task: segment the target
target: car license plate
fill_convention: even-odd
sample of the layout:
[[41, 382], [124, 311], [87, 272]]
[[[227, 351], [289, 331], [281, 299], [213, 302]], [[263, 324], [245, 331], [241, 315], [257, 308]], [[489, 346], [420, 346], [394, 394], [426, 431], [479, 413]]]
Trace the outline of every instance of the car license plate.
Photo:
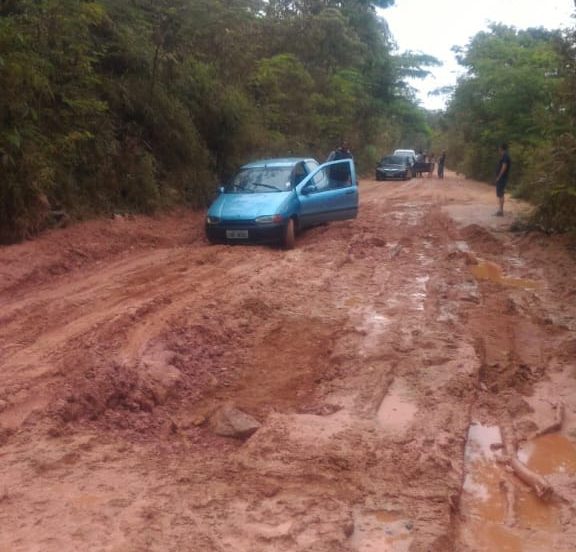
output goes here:
[[248, 237], [248, 230], [227, 230], [226, 233], [226, 237], [229, 239], [247, 239]]

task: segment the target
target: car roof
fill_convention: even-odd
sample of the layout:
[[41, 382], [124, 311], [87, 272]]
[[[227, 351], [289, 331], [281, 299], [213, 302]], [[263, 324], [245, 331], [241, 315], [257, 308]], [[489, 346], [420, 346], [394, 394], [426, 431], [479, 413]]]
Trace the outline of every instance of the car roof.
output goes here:
[[248, 168], [255, 168], [271, 166], [274, 167], [289, 167], [294, 165], [299, 162], [306, 161], [312, 161], [316, 162], [316, 160], [312, 158], [302, 157], [288, 157], [284, 158], [269, 158], [260, 160], [256, 160], [246, 164], [242, 166], [243, 169]]

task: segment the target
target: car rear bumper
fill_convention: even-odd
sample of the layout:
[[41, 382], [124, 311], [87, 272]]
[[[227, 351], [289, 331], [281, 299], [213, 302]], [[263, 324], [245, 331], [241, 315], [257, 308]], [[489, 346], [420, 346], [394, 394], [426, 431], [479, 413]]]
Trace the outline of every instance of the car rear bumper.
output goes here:
[[399, 172], [401, 171], [390, 173], [392, 172], [387, 172], [377, 171], [376, 176], [377, 180], [402, 180], [410, 177], [410, 172], [403, 172], [405, 171]]
[[[282, 241], [284, 233], [284, 224], [248, 225], [205, 224], [206, 235], [211, 242], [228, 243], [272, 243]], [[229, 231], [237, 234], [232, 238]], [[239, 231], [247, 235], [238, 236]]]

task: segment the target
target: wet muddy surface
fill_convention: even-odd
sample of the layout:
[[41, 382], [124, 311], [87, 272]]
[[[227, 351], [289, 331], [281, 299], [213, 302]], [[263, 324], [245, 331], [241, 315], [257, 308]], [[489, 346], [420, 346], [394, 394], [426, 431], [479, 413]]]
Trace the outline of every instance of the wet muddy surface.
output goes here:
[[402, 518], [401, 514], [397, 512], [390, 512], [384, 510], [356, 516], [355, 521], [355, 532], [351, 539], [351, 543], [354, 549], [364, 552], [372, 552], [376, 550], [381, 550], [393, 552], [408, 552], [413, 540], [412, 531], [413, 523], [408, 520]]
[[538, 288], [541, 284], [533, 280], [518, 278], [513, 278], [508, 276], [504, 276], [501, 268], [495, 263], [487, 261], [483, 261], [471, 267], [471, 271], [477, 279], [486, 280], [505, 286], [509, 286], [528, 289], [533, 288]]
[[548, 475], [556, 473], [561, 473], [576, 474], [576, 448], [570, 439], [562, 435], [556, 434], [544, 435], [533, 440], [522, 446], [519, 452], [519, 458], [531, 468], [543, 475]]
[[402, 433], [411, 425], [418, 410], [418, 406], [412, 397], [409, 389], [403, 380], [395, 380], [388, 390], [388, 391], [378, 410], [377, 416], [379, 424], [382, 430], [395, 433]]
[[[572, 250], [560, 238], [510, 232], [511, 223], [528, 207], [510, 200], [506, 217], [493, 217], [495, 201], [493, 188], [448, 174], [446, 180], [416, 179], [406, 183], [362, 182], [359, 219], [314, 228], [300, 235], [292, 252], [273, 247], [208, 245], [202, 235], [202, 213], [183, 212], [153, 219], [124, 217], [88, 223], [45, 234], [35, 241], [0, 249], [0, 551], [23, 551], [377, 552], [575, 552], [576, 534], [576, 264]], [[542, 496], [512, 469], [512, 457], [547, 486]]]
[[[553, 550], [556, 535], [561, 529], [561, 509], [554, 503], [540, 499], [531, 488], [520, 485], [498, 459], [502, 454], [502, 435], [499, 427], [474, 423], [470, 428], [465, 453], [465, 478], [461, 500], [461, 510], [462, 520], [459, 527], [461, 543], [474, 550], [494, 551]], [[530, 453], [518, 455], [530, 468], [542, 475], [547, 475], [555, 471], [544, 472], [531, 459]]]

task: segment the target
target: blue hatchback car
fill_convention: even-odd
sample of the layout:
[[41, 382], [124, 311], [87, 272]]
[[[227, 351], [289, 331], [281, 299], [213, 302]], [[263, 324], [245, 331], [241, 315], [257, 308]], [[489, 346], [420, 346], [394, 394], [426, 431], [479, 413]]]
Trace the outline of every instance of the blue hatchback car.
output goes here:
[[294, 247], [296, 232], [301, 229], [329, 221], [356, 218], [358, 210], [358, 189], [353, 159], [343, 159], [322, 164], [311, 158], [276, 158], [256, 161], [243, 165], [227, 186], [220, 189], [220, 194], [208, 209], [206, 220], [206, 234], [210, 242], [257, 243], [280, 242], [288, 249]]

